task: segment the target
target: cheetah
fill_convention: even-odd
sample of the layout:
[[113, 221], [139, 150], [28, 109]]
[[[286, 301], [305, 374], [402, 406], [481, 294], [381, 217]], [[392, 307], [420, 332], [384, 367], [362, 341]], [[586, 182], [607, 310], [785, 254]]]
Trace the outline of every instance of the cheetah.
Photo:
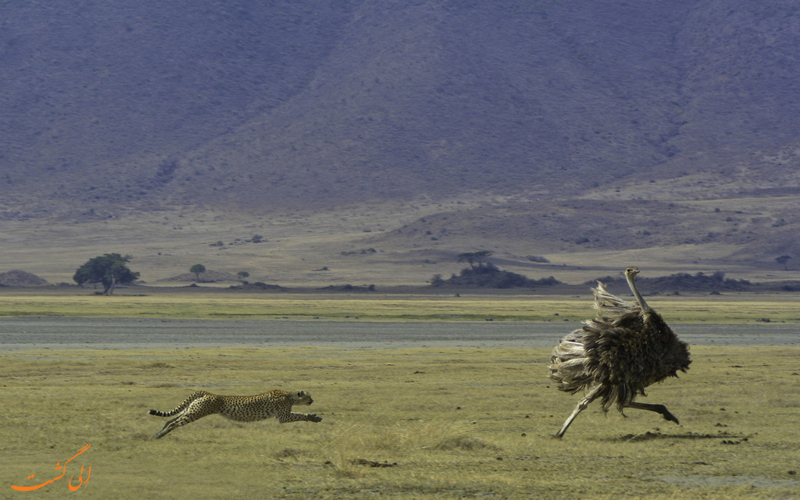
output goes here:
[[232, 420], [243, 422], [250, 422], [275, 417], [282, 423], [301, 421], [319, 422], [323, 419], [313, 414], [300, 414], [291, 412], [291, 406], [296, 405], [310, 405], [314, 402], [309, 393], [304, 391], [292, 392], [275, 390], [254, 396], [231, 396], [217, 395], [202, 391], [195, 392], [173, 410], [168, 412], [163, 412], [151, 409], [148, 414], [164, 417], [177, 416], [166, 423], [162, 429], [153, 436], [154, 439], [159, 439], [176, 428], [185, 425], [205, 416], [217, 413]]

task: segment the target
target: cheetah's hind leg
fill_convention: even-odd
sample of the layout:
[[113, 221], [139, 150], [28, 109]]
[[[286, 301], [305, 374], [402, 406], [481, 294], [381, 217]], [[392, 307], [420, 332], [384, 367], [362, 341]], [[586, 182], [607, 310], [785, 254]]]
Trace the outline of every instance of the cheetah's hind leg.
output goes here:
[[154, 439], [159, 439], [174, 429], [192, 422], [213, 412], [203, 407], [202, 403], [207, 401], [214, 396], [204, 391], [199, 391], [192, 394], [177, 407], [171, 411], [163, 412], [153, 409], [149, 410], [148, 414], [162, 417], [168, 417], [176, 415], [173, 419], [169, 420], [160, 431], [153, 436]]
[[[189, 422], [183, 422], [179, 423], [175, 422], [181, 418], [180, 416], [172, 419], [168, 421], [160, 431], [153, 435], [153, 439], [159, 439], [176, 428], [183, 425]], [[150, 414], [155, 414], [154, 412]]]

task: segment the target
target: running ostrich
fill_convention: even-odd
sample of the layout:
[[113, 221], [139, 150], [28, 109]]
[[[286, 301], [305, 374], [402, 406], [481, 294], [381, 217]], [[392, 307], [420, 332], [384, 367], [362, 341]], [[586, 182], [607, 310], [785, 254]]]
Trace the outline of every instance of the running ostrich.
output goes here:
[[610, 294], [601, 282], [594, 291], [594, 308], [598, 311], [595, 319], [586, 321], [583, 327], [565, 336], [553, 350], [549, 377], [557, 383], [559, 390], [574, 393], [586, 387], [586, 393], [566, 420], [556, 436], [562, 437], [574, 419], [596, 398], [602, 398], [602, 407], [605, 412], [615, 403], [621, 414], [626, 407], [657, 412], [667, 420], [679, 423], [664, 405], [640, 403], [634, 401], [639, 394], [646, 396], [645, 388], [670, 376], [677, 376], [677, 370], [685, 372], [691, 363], [687, 344], [679, 340], [659, 314], [650, 308], [635, 287], [635, 276], [639, 271], [637, 267], [628, 267], [624, 273], [638, 306]]

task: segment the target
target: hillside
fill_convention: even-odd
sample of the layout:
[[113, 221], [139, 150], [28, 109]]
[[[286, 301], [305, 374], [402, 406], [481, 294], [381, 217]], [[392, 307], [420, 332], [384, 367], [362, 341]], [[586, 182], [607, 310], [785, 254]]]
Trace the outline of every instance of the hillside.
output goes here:
[[[386, 222], [380, 234], [363, 235], [349, 225], [341, 234], [327, 228], [313, 235], [345, 250], [378, 243], [400, 258], [424, 250], [445, 255], [492, 246], [520, 262], [530, 253], [564, 254], [562, 261], [578, 264], [603, 253], [611, 263], [626, 249], [680, 265], [707, 259], [723, 264], [768, 266], [780, 254], [798, 255], [797, 195], [800, 190], [800, 65], [796, 62], [800, 36], [800, 13], [790, 0], [765, 3], [748, 0], [603, 1], [580, 4], [547, 0], [372, 2], [367, 0], [302, 2], [200, 1], [101, 3], [77, 0], [68, 6], [56, 3], [8, 2], [0, 7], [0, 221], [4, 221], [10, 251], [0, 269], [27, 262], [29, 247], [58, 249], [81, 240], [80, 230], [102, 230], [112, 219], [134, 236], [126, 253], [153, 256], [158, 242], [205, 245], [233, 232], [246, 236], [280, 215], [304, 218], [293, 237], [301, 239], [319, 220], [339, 221], [355, 211]], [[155, 230], [154, 218], [174, 228], [202, 226], [209, 212], [240, 225], [213, 235]], [[303, 256], [325, 265], [328, 253]], [[61, 270], [47, 276], [52, 281], [68, 274]], [[13, 224], [37, 219], [36, 227]], [[84, 224], [73, 231], [64, 222]]]

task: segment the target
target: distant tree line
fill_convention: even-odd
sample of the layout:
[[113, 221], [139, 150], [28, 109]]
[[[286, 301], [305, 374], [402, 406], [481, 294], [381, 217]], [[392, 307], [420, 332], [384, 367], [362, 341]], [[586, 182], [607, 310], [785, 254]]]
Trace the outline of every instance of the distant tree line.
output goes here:
[[[719, 291], [748, 291], [754, 289], [754, 285], [749, 280], [725, 278], [725, 273], [720, 271], [709, 274], [698, 272], [693, 275], [689, 273], [678, 273], [667, 276], [651, 278], [638, 278], [637, 281], [644, 293], [677, 293], [681, 291], [692, 292]], [[594, 286], [598, 280], [612, 287], [616, 286], [627, 288], [625, 277], [608, 276], [585, 282], [586, 285]]]

